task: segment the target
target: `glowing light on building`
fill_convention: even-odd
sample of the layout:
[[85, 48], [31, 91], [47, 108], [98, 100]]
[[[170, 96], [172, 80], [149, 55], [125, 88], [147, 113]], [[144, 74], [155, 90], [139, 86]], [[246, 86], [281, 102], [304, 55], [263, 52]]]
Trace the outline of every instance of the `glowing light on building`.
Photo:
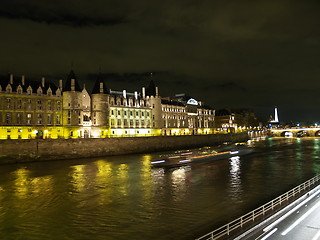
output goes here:
[[198, 105], [198, 101], [192, 98], [190, 98], [187, 102], [187, 104], [192, 105], [196, 105], [197, 106]]

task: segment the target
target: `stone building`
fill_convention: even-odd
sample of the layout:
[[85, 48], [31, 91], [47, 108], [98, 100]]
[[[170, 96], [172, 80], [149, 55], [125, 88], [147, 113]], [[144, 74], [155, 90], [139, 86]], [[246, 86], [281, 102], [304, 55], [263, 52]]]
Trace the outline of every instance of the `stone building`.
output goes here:
[[106, 84], [100, 72], [90, 95], [86, 88], [81, 89], [75, 73], [71, 70], [64, 84], [61, 79], [58, 86], [42, 77], [39, 81], [29, 80], [24, 77], [16, 78], [12, 74], [8, 77], [0, 77], [0, 139], [22, 139], [45, 138], [86, 138], [93, 137], [97, 138], [173, 135], [212, 134], [214, 130], [215, 111], [211, 108], [184, 94], [177, 95], [174, 99], [161, 97], [152, 77], [148, 86], [140, 91], [130, 92], [126, 90], [111, 90]]
[[220, 109], [216, 111], [215, 122], [215, 126], [217, 131], [228, 132], [240, 132], [246, 130], [248, 130], [259, 127], [259, 122], [256, 116], [253, 111], [246, 109]]
[[0, 80], [0, 139], [20, 139], [43, 138], [57, 138], [63, 136], [63, 110], [62, 87], [45, 81], [45, 78], [41, 78], [41, 81], [37, 81], [26, 79], [24, 75], [20, 78], [16, 78], [11, 73], [9, 77], [2, 77]]

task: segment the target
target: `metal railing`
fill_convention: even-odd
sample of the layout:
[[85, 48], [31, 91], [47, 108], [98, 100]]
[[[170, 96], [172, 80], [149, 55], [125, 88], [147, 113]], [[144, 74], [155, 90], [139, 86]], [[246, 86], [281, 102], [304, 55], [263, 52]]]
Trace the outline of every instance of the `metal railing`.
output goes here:
[[265, 215], [272, 213], [274, 209], [278, 209], [284, 202], [288, 203], [292, 199], [300, 195], [306, 191], [306, 190], [311, 188], [318, 184], [320, 180], [320, 175], [316, 175], [316, 176], [303, 183], [289, 191], [276, 198], [261, 206], [250, 212], [219, 228], [196, 239], [197, 240], [213, 240], [218, 239], [229, 236], [229, 235], [234, 233], [233, 231], [237, 231], [242, 229], [244, 225], [251, 223], [258, 219], [265, 217]]

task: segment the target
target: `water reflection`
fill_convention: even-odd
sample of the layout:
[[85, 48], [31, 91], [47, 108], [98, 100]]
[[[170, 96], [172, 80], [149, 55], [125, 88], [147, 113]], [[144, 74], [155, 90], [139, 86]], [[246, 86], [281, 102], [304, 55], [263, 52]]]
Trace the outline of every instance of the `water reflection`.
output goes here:
[[72, 169], [71, 173], [70, 174], [72, 178], [71, 183], [73, 185], [75, 192], [80, 193], [84, 191], [86, 184], [86, 180], [87, 182], [85, 175], [85, 165], [76, 165], [71, 167]]
[[95, 181], [95, 186], [96, 190], [101, 194], [97, 195], [100, 197], [99, 198], [98, 200], [100, 205], [106, 204], [112, 202], [112, 195], [115, 189], [111, 186], [114, 184], [114, 180], [112, 170], [112, 164], [109, 162], [103, 160], [99, 160], [95, 162], [95, 163], [97, 170]]
[[123, 196], [127, 196], [128, 194], [129, 181], [128, 180], [128, 170], [129, 168], [127, 164], [120, 164], [120, 165], [117, 170], [117, 180], [118, 190]]
[[175, 201], [183, 200], [184, 199], [188, 189], [187, 183], [189, 182], [188, 179], [188, 174], [190, 174], [191, 167], [189, 166], [182, 166], [184, 167], [180, 167], [172, 171], [171, 177], [172, 181], [173, 195], [174, 193], [173, 197]]
[[52, 191], [52, 184], [53, 184], [51, 176], [33, 177], [30, 176], [31, 171], [26, 169], [27, 168], [20, 168], [13, 172], [14, 177], [15, 175], [14, 187], [14, 191], [15, 195], [19, 198], [23, 198], [32, 197], [32, 194], [37, 194], [41, 193], [43, 194], [48, 191]]
[[141, 175], [140, 173], [141, 181], [141, 186], [143, 193], [143, 203], [147, 208], [151, 208], [152, 206], [151, 207], [153, 196], [153, 183], [151, 171], [152, 171], [150, 161], [151, 163], [152, 156], [150, 155], [144, 155], [142, 158]]
[[[90, 240], [119, 239], [192, 239], [244, 213], [286, 191], [320, 172], [320, 139], [285, 139], [275, 138], [259, 142], [252, 140], [249, 144], [257, 148], [253, 154], [203, 164], [169, 169], [150, 167], [150, 161], [158, 158], [159, 154], [147, 154], [89, 159], [27, 164], [23, 166], [19, 165], [0, 166], [0, 239], [31, 239], [35, 240], [76, 239]], [[175, 228], [171, 228], [174, 222]], [[14, 234], [18, 232], [20, 237]]]
[[320, 149], [319, 143], [319, 139], [317, 138], [313, 140], [314, 142], [313, 148], [314, 148], [313, 154], [315, 159], [319, 159]]
[[240, 157], [238, 156], [233, 156], [235, 157], [231, 157], [229, 161], [230, 165], [230, 174], [229, 172], [230, 180], [230, 192], [229, 194], [232, 199], [236, 199], [240, 197], [241, 195], [242, 189], [241, 182], [241, 178], [240, 163], [241, 165]]

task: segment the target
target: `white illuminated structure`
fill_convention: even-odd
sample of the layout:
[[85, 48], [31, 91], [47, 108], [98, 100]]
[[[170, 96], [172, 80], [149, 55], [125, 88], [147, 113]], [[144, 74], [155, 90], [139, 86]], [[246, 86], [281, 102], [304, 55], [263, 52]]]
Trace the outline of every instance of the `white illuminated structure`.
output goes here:
[[279, 123], [278, 112], [277, 107], [275, 107], [274, 114], [274, 119], [271, 120], [270, 123]]
[[274, 122], [279, 122], [278, 116], [277, 107], [275, 107], [275, 115]]

